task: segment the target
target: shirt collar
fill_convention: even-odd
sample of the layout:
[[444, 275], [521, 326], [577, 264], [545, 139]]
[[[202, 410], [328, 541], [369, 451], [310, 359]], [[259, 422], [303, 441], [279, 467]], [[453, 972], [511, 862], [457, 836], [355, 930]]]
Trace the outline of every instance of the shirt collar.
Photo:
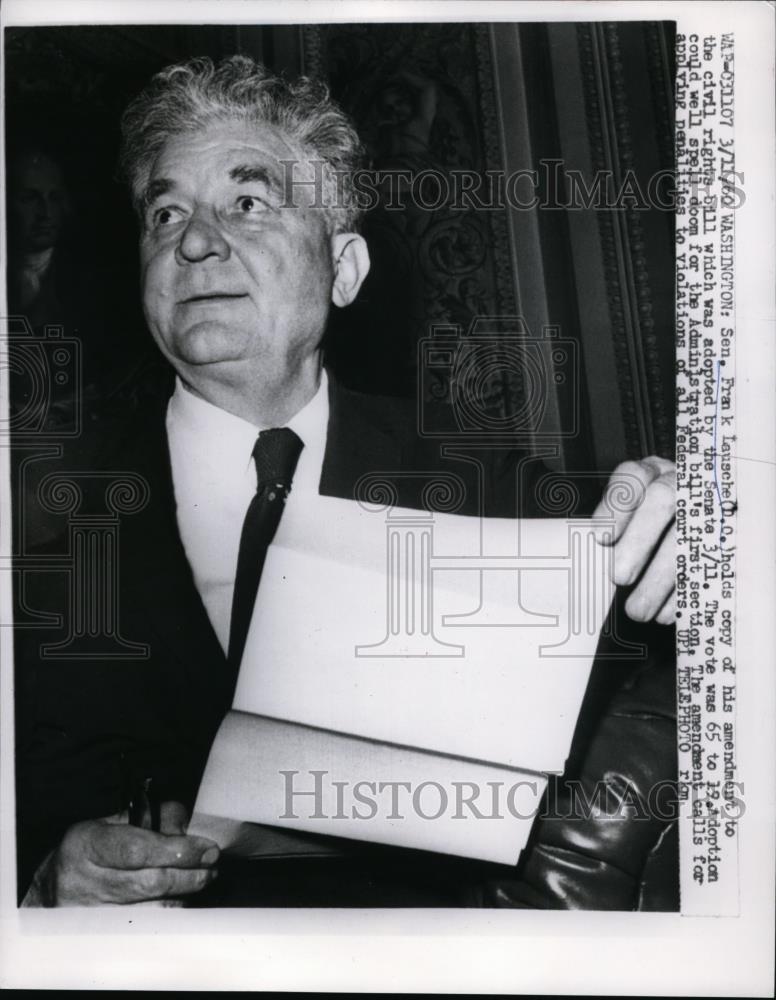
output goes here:
[[[238, 462], [246, 469], [252, 468], [251, 454], [258, 434], [263, 428], [218, 407], [187, 389], [178, 376], [168, 410], [168, 425], [184, 432], [187, 442], [195, 443], [198, 454], [209, 453], [231, 463]], [[310, 401], [284, 425], [294, 431], [302, 441], [307, 454], [320, 452], [324, 448], [328, 418], [328, 380], [326, 370], [322, 369], [318, 389]]]
[[325, 369], [322, 369], [318, 389], [312, 398], [286, 425], [298, 435], [308, 450], [318, 443], [322, 435], [325, 441], [325, 434], [328, 421], [328, 377]]

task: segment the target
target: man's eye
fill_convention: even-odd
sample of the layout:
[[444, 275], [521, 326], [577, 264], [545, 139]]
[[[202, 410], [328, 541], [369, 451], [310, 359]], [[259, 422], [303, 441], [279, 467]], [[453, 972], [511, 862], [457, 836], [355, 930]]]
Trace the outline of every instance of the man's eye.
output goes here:
[[267, 211], [267, 203], [255, 196], [245, 195], [239, 197], [236, 203], [238, 212], [242, 214], [257, 214]]
[[179, 221], [182, 217], [180, 210], [173, 207], [163, 207], [156, 210], [152, 216], [152, 222], [155, 227], [166, 226]]

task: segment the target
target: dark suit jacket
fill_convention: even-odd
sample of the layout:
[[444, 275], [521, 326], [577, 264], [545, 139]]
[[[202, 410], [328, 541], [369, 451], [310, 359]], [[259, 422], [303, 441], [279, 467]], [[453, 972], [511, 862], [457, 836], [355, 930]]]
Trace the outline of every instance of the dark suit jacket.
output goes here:
[[[159, 795], [192, 805], [213, 737], [231, 703], [234, 681], [196, 589], [178, 532], [164, 419], [166, 400], [107, 435], [89, 460], [92, 469], [139, 473], [149, 486], [150, 499], [143, 511], [124, 517], [120, 524], [118, 612], [122, 637], [150, 647], [144, 660], [48, 660], [39, 655], [40, 644], [57, 640], [56, 631], [23, 631], [17, 635], [17, 795], [20, 896], [24, 893], [35, 868], [73, 822], [114, 813], [125, 807], [129, 781], [152, 774]], [[343, 856], [234, 864], [226, 860], [220, 884], [197, 902], [236, 905], [565, 905], [600, 906], [578, 885], [579, 863], [561, 843], [560, 862], [567, 884], [556, 900], [527, 895], [514, 869], [409, 851], [353, 844]], [[438, 445], [417, 436], [415, 411], [399, 401], [362, 396], [331, 382], [328, 439], [320, 489], [323, 494], [350, 498], [365, 475], [384, 473], [395, 485], [400, 506], [423, 506], [422, 490], [430, 472], [447, 471], [462, 485], [461, 513], [532, 516], [539, 513], [533, 500], [536, 479], [545, 469], [518, 451], [492, 453], [480, 470], [466, 457], [440, 458]], [[630, 907], [646, 857], [661, 831], [652, 827], [641, 835], [625, 889], [620, 884], [608, 905]], [[38, 608], [66, 612], [66, 595], [55, 590], [49, 577], [36, 600]], [[657, 757], [650, 747], [646, 777], [654, 776], [653, 766], [671, 773], [663, 747]], [[599, 897], [607, 893], [599, 871], [583, 873], [583, 881], [593, 875]], [[539, 883], [558, 884], [548, 869], [544, 851]], [[596, 741], [587, 732], [579, 757]], [[617, 869], [617, 863], [597, 858], [595, 863]]]

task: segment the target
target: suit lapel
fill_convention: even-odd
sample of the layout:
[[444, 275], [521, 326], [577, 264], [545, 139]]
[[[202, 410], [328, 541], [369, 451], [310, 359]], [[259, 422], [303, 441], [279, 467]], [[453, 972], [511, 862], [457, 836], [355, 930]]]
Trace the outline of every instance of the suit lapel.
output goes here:
[[164, 660], [162, 665], [176, 692], [176, 699], [212, 706], [218, 710], [228, 708], [234, 678], [230, 675], [224, 655], [199, 594], [179, 535], [165, 422], [166, 400], [159, 411], [151, 414], [134, 429], [126, 458], [129, 467], [144, 477], [151, 495], [145, 509], [122, 522], [121, 541], [122, 566], [126, 567], [122, 591], [137, 609], [140, 620], [148, 623], [152, 659]]
[[373, 405], [369, 397], [354, 393], [339, 385], [330, 373], [329, 378], [329, 417], [326, 448], [319, 491], [324, 495], [353, 499], [359, 479], [368, 474], [395, 472], [403, 467], [402, 441], [407, 439], [391, 424], [390, 415], [381, 414]]
[[[114, 469], [127, 468], [142, 476], [151, 492], [145, 509], [122, 520], [120, 538], [122, 601], [127, 603], [138, 635], [127, 633], [126, 638], [150, 643], [152, 660], [159, 662], [161, 676], [168, 685], [180, 719], [203, 718], [208, 726], [230, 707], [236, 679], [227, 662], [200, 597], [179, 535], [165, 420], [167, 402], [167, 398], [134, 423], [124, 443], [115, 443], [105, 457], [106, 466]], [[330, 382], [330, 408], [326, 448], [320, 485], [322, 494], [351, 498], [359, 480], [364, 474], [395, 471], [402, 468], [401, 434], [397, 434], [391, 415], [368, 398], [344, 389], [332, 378]]]

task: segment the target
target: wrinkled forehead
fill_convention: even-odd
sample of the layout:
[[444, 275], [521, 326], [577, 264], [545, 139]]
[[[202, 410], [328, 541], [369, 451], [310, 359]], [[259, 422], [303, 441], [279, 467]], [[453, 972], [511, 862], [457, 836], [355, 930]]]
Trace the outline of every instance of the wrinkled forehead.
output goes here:
[[189, 183], [204, 187], [229, 182], [241, 184], [262, 181], [274, 188], [279, 196], [286, 196], [291, 183], [291, 193], [299, 197], [309, 185], [293, 183], [295, 179], [314, 179], [316, 175], [315, 156], [280, 128], [270, 123], [229, 120], [219, 120], [188, 131], [170, 135], [165, 141], [151, 164], [142, 190], [138, 194], [145, 203], [161, 189]]

